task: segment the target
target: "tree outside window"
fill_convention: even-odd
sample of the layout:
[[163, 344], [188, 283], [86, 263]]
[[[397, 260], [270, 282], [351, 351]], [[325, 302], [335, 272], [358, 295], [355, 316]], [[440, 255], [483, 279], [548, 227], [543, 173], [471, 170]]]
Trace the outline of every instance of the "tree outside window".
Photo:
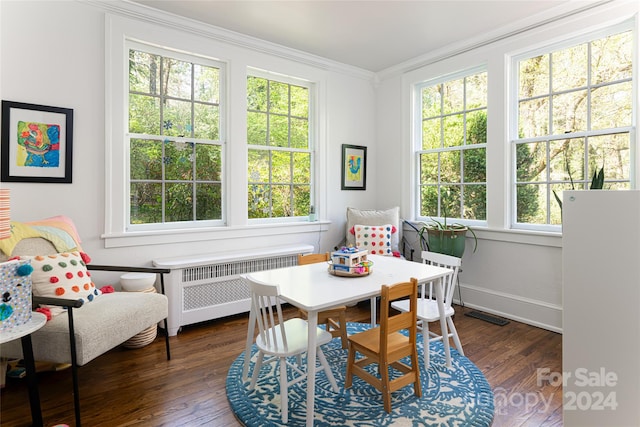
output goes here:
[[605, 190], [630, 189], [631, 148], [633, 107], [632, 56], [633, 35], [630, 30], [544, 53], [517, 57], [517, 135], [513, 136], [515, 179], [514, 187], [516, 227], [525, 228], [529, 225], [557, 225], [561, 223], [561, 208], [553, 193], [560, 197], [564, 189], [587, 189], [594, 173], [603, 168], [605, 177]]
[[188, 222], [218, 220], [222, 219], [222, 174], [223, 145], [221, 139], [220, 102], [221, 68], [181, 59], [141, 48], [129, 50], [129, 135], [130, 171], [129, 175], [130, 193], [130, 224], [158, 224], [170, 222]]
[[419, 200], [417, 217], [449, 217], [476, 220], [486, 220], [486, 153], [487, 131], [487, 72], [483, 71], [444, 81], [424, 83], [418, 86], [419, 100], [419, 121], [421, 125], [417, 143]]
[[247, 76], [247, 89], [248, 197], [248, 215], [249, 219], [296, 217], [306, 216], [310, 212], [312, 201], [312, 177], [313, 153], [311, 149], [309, 112], [310, 108], [310, 87], [304, 83], [294, 84], [256, 76]]

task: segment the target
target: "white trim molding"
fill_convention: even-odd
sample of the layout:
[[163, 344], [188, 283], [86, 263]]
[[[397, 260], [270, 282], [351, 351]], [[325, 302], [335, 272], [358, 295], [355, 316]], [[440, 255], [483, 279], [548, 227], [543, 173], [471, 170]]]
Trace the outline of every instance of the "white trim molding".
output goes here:
[[[555, 332], [562, 333], [562, 306], [528, 298], [516, 295], [478, 287], [470, 284], [460, 283], [459, 287], [464, 306], [509, 319], [538, 327]], [[459, 300], [455, 303], [460, 304]]]

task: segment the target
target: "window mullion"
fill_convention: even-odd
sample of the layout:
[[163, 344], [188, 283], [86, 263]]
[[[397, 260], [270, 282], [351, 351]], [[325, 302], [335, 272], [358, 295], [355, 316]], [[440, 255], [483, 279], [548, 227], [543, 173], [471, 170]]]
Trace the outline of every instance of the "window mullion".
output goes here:
[[[198, 201], [197, 198], [197, 183], [196, 146], [194, 142], [191, 146], [191, 153], [192, 185], [192, 220], [196, 221], [198, 217], [197, 212]], [[195, 111], [195, 64], [191, 62], [191, 73], [190, 96], [191, 100], [190, 107], [190, 120], [191, 128], [189, 132], [189, 137], [194, 137]]]

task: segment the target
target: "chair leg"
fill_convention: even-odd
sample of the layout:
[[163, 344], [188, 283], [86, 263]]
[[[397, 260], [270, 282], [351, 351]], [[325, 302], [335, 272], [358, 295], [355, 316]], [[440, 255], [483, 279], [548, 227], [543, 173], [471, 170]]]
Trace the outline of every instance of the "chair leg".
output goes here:
[[281, 405], [281, 414], [283, 423], [286, 424], [288, 421], [288, 393], [287, 372], [287, 368], [286, 359], [283, 357], [279, 358], [280, 368], [280, 383]]
[[429, 334], [429, 329], [428, 322], [424, 321], [421, 321], [422, 328], [423, 344], [423, 351], [424, 369], [427, 370], [429, 369], [430, 361], [430, 357]]
[[[256, 387], [255, 386], [260, 369], [261, 369], [264, 355], [263, 351], [259, 351], [257, 357], [256, 362], [254, 366], [250, 385], [248, 389], [252, 390]], [[245, 363], [249, 363], [249, 359], [247, 359]]]
[[459, 353], [463, 356], [464, 356], [463, 348], [456, 329], [452, 318], [448, 316], [447, 321], [450, 333], [452, 336], [456, 347]]
[[339, 391], [337, 383], [322, 349], [319, 346], [317, 349], [317, 355], [328, 379], [334, 391], [337, 392]]
[[383, 398], [384, 408], [387, 413], [391, 413], [391, 394], [389, 380], [389, 370], [387, 365], [381, 364], [379, 367], [382, 385], [382, 392]]
[[344, 311], [341, 311], [339, 317], [340, 331], [342, 347], [345, 350], [348, 346], [347, 325], [345, 313]]
[[168, 319], [166, 318], [165, 317], [164, 322], [165, 340], [166, 348], [167, 360], [171, 360], [170, 345], [169, 339], [168, 324]]
[[[420, 376], [419, 359], [417, 350], [417, 346], [412, 353], [411, 357], [412, 369], [415, 373], [414, 392], [415, 396], [422, 397], [421, 380]], [[427, 388], [429, 385], [427, 381]], [[427, 380], [428, 382], [428, 375]]]
[[349, 389], [352, 385], [353, 367], [354, 362], [355, 364], [355, 351], [353, 347], [353, 345], [349, 345], [347, 365], [346, 370], [345, 379], [345, 383], [344, 387]]
[[[170, 351], [169, 337], [168, 324], [168, 317], [164, 319], [165, 339], [166, 346], [167, 360], [171, 360]], [[160, 276], [160, 280], [161, 290], [162, 295], [166, 295], [165, 294], [164, 273], [160, 273], [159, 276]]]
[[75, 332], [73, 314], [73, 309], [69, 307], [67, 309], [68, 315], [70, 347], [72, 370], [72, 376], [74, 400], [74, 405], [76, 424], [77, 427], [81, 427], [80, 399], [79, 396], [79, 384], [78, 371], [77, 354], [75, 338]]
[[81, 425], [80, 405], [79, 392], [79, 386], [78, 367], [76, 362], [72, 362], [72, 377], [73, 385], [74, 403], [76, 423], [76, 426], [80, 427]]

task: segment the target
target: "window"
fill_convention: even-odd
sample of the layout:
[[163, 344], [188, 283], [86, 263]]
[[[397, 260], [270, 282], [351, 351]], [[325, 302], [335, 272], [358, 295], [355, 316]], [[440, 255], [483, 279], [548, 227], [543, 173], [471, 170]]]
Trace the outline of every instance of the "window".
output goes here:
[[219, 64], [200, 58], [195, 58], [138, 44], [133, 45], [129, 50], [129, 94], [128, 111], [130, 218], [130, 225], [156, 225], [181, 222], [221, 221], [223, 212], [222, 182], [223, 134], [221, 115], [221, 87], [223, 83], [223, 72]]
[[588, 189], [594, 173], [603, 168], [605, 179], [604, 189], [630, 189], [631, 143], [633, 137], [632, 120], [633, 115], [632, 76], [633, 36], [630, 30], [568, 46], [524, 55], [515, 59], [517, 106], [517, 125], [511, 137], [514, 162], [515, 228], [533, 228], [561, 224], [561, 192], [566, 189]]
[[444, 80], [426, 82], [417, 86], [417, 107], [419, 128], [416, 134], [417, 159], [418, 163], [418, 202], [417, 217], [448, 217], [486, 221], [486, 152], [487, 130], [487, 71], [476, 71], [453, 79], [449, 76]]
[[296, 217], [307, 216], [312, 206], [313, 151], [310, 136], [310, 86], [302, 82], [286, 82], [258, 76], [248, 76], [247, 85], [248, 198], [248, 219]]

